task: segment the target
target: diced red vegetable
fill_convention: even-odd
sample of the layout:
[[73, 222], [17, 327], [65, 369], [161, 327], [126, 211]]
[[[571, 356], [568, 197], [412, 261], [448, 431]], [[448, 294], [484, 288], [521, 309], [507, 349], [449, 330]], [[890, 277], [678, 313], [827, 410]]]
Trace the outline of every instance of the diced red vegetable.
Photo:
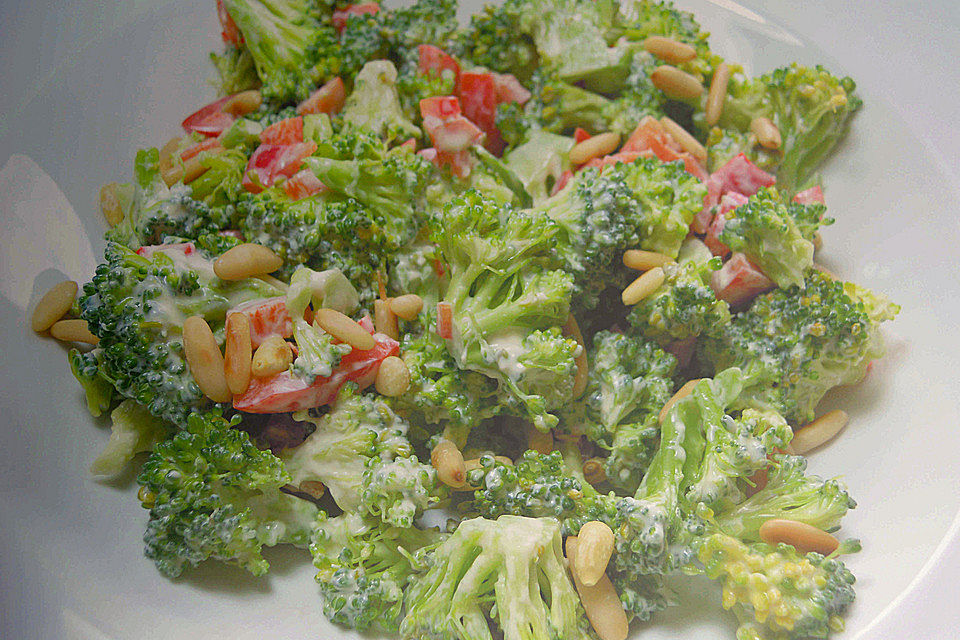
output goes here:
[[490, 73], [464, 72], [461, 76], [460, 85], [460, 99], [464, 116], [485, 134], [484, 147], [492, 153], [499, 156], [503, 151], [505, 144], [495, 122], [497, 105], [496, 84], [494, 75]]
[[277, 297], [253, 300], [241, 304], [231, 309], [228, 313], [243, 313], [248, 317], [252, 344], [256, 348], [271, 335], [278, 335], [285, 338], [293, 336], [293, 322], [287, 309], [285, 295]]
[[714, 255], [723, 257], [730, 253], [730, 249], [720, 241], [719, 237], [727, 221], [727, 213], [748, 202], [748, 197], [735, 192], [730, 192], [723, 195], [718, 206], [719, 208], [707, 230], [704, 242]]
[[704, 205], [702, 210], [696, 214], [690, 226], [691, 230], [696, 233], [701, 234], [706, 233], [714, 214], [714, 207], [719, 204], [722, 194], [722, 181], [720, 177], [713, 173], [706, 181], [707, 193], [704, 197]]
[[690, 362], [694, 353], [696, 345], [697, 336], [692, 336], [686, 339], [673, 341], [666, 345], [665, 350], [676, 357], [680, 368], [685, 368]]
[[569, 169], [564, 171], [554, 185], [551, 191], [551, 196], [556, 194], [560, 192], [569, 182], [573, 176], [573, 172]]
[[530, 91], [523, 87], [513, 74], [493, 74], [495, 80], [497, 101], [498, 104], [517, 103], [522, 106], [530, 99], [532, 95]]
[[198, 155], [202, 152], [211, 150], [221, 146], [218, 138], [206, 138], [206, 139], [185, 149], [181, 154], [181, 160], [186, 161]]
[[411, 138], [397, 146], [399, 147], [397, 148], [407, 150], [412, 153], [416, 151], [417, 144], [417, 140], [415, 138]]
[[451, 118], [462, 114], [460, 102], [456, 96], [435, 96], [422, 99], [419, 104], [422, 118], [432, 117], [442, 119]]
[[753, 196], [760, 188], [774, 185], [776, 180], [774, 176], [762, 170], [754, 164], [743, 154], [738, 154], [710, 176], [719, 179], [721, 193], [735, 192], [747, 196]]
[[290, 145], [303, 142], [303, 119], [300, 115], [295, 117], [289, 118], [281, 120], [269, 126], [260, 133], [259, 137], [262, 144], [281, 145]]
[[295, 174], [283, 183], [283, 188], [287, 195], [293, 200], [300, 200], [318, 194], [325, 190], [325, 185], [317, 178], [315, 174], [307, 169], [302, 169]]
[[798, 193], [794, 196], [793, 201], [802, 204], [825, 204], [825, 200], [824, 195], [820, 186], [815, 186]]
[[341, 78], [337, 76], [327, 82], [297, 106], [296, 113], [300, 115], [325, 113], [330, 114], [338, 113], [342, 109], [345, 102], [346, 94], [345, 86]]
[[596, 167], [601, 168], [615, 165], [618, 163], [628, 164], [635, 161], [641, 157], [653, 157], [652, 152], [647, 151], [643, 152], [631, 151], [619, 151], [619, 152], [605, 156], [592, 159], [579, 168]]
[[463, 178], [470, 174], [472, 166], [472, 158], [469, 153], [469, 148], [483, 139], [483, 132], [474, 124], [462, 115], [459, 100], [451, 95], [421, 99], [420, 106], [424, 127], [434, 145], [434, 151], [424, 150], [420, 153], [440, 166], [450, 166], [456, 176]]
[[452, 306], [446, 302], [439, 302], [437, 305], [437, 332], [440, 337], [444, 339], [452, 339], [453, 335], [453, 319]]
[[250, 157], [242, 182], [245, 189], [250, 192], [257, 193], [273, 185], [276, 180], [282, 176], [290, 178], [301, 168], [304, 159], [310, 156], [318, 148], [314, 142], [302, 142], [297, 144], [285, 145], [261, 144]]
[[221, 35], [224, 42], [236, 46], [243, 44], [244, 40], [241, 32], [227, 11], [225, 6], [222, 0], [217, 0], [217, 13], [221, 26]]
[[620, 152], [639, 152], [650, 151], [659, 159], [664, 162], [682, 160], [687, 171], [701, 180], [705, 180], [709, 177], [702, 164], [691, 154], [683, 149], [664, 129], [659, 121], [650, 116], [643, 118], [622, 148]]
[[248, 389], [243, 395], [234, 397], [234, 408], [251, 413], [282, 413], [317, 407], [327, 404], [335, 399], [340, 389], [347, 382], [367, 379], [385, 358], [399, 354], [399, 343], [386, 335], [374, 333], [375, 347], [365, 351], [354, 350], [343, 356], [340, 364], [330, 377], [316, 379], [312, 385], [308, 385], [305, 380], [292, 374], [288, 370], [266, 379], [253, 378]]
[[233, 116], [222, 111], [222, 107], [234, 96], [227, 96], [203, 107], [186, 118], [181, 124], [182, 128], [189, 133], [196, 132], [209, 137], [217, 136], [231, 126], [234, 120]]
[[418, 74], [430, 77], [441, 77], [444, 71], [448, 70], [453, 73], [454, 81], [454, 93], [459, 94], [461, 69], [457, 60], [438, 47], [426, 44], [422, 44], [418, 46]]
[[711, 287], [718, 299], [725, 300], [733, 307], [744, 307], [758, 295], [775, 288], [775, 284], [763, 274], [761, 270], [749, 260], [745, 254], [737, 252], [720, 269], [711, 275]]
[[591, 134], [581, 127], [576, 127], [574, 134], [574, 141], [578, 144], [592, 137]]
[[332, 24], [341, 33], [346, 26], [347, 20], [351, 15], [359, 16], [366, 14], [377, 14], [380, 9], [379, 3], [375, 2], [367, 2], [349, 5], [341, 10], [334, 11], [332, 18]]
[[135, 252], [141, 256], [150, 259], [158, 252], [178, 252], [184, 255], [192, 255], [195, 251], [195, 245], [191, 242], [184, 243], [142, 246]]

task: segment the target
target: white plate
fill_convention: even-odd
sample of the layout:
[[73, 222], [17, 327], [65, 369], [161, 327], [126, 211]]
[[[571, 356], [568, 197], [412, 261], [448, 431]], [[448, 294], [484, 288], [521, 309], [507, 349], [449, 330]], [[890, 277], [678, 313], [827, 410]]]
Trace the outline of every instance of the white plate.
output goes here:
[[[63, 2], [18, 7], [2, 2], [0, 13], [0, 342], [4, 346], [0, 425], [0, 636], [12, 638], [305, 638], [350, 636], [323, 622], [304, 551], [268, 551], [273, 570], [268, 578], [253, 579], [239, 570], [209, 565], [178, 581], [165, 581], [142, 555], [140, 540], [145, 519], [130, 482], [107, 486], [88, 480], [85, 468], [106, 439], [106, 429], [88, 417], [60, 346], [34, 338], [24, 321], [25, 311], [45, 288], [63, 276], [86, 280], [103, 245], [96, 203], [99, 184], [129, 176], [135, 149], [161, 142], [177, 131], [177, 123], [213, 94], [202, 80], [213, 75], [205, 53], [218, 45], [213, 2]], [[844, 533], [864, 539], [864, 551], [848, 562], [858, 577], [859, 598], [849, 617], [846, 638], [954, 638], [960, 625], [960, 560], [955, 519], [960, 505], [960, 401], [957, 390], [960, 295], [956, 264], [960, 239], [957, 222], [960, 79], [956, 63], [960, 11], [952, 1], [853, 3], [840, 0], [805, 3], [684, 1], [713, 33], [716, 51], [759, 72], [789, 61], [818, 62], [857, 79], [865, 104], [846, 143], [825, 171], [828, 204], [838, 224], [826, 231], [826, 263], [845, 277], [890, 294], [905, 310], [888, 331], [889, 351], [863, 385], [830, 399], [848, 408], [853, 422], [839, 441], [810, 459], [816, 473], [844, 476], [861, 506], [846, 519]], [[643, 637], [731, 638], [729, 617], [714, 611], [714, 595], [704, 606], [668, 612]]]

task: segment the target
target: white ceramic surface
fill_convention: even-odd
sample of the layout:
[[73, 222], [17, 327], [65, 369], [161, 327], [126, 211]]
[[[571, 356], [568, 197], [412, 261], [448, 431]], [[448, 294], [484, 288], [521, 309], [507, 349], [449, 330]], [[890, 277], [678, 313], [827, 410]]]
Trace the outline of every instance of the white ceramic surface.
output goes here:
[[[29, 639], [282, 638], [353, 637], [323, 622], [304, 551], [270, 551], [271, 576], [256, 580], [235, 569], [208, 565], [173, 583], [160, 577], [142, 554], [140, 540], [145, 519], [129, 480], [106, 486], [88, 479], [85, 468], [107, 437], [105, 425], [89, 418], [64, 360], [65, 349], [32, 336], [23, 318], [39, 293], [61, 277], [88, 279], [102, 246], [96, 191], [103, 182], [128, 176], [134, 151], [172, 136], [180, 119], [213, 94], [201, 79], [212, 76], [205, 52], [218, 45], [213, 2], [70, 1], [0, 4], [0, 342], [3, 346], [0, 414], [0, 637]], [[845, 521], [845, 534], [863, 538], [865, 551], [848, 562], [858, 577], [859, 596], [842, 637], [869, 640], [960, 637], [960, 556], [956, 519], [960, 503], [960, 399], [958, 395], [960, 292], [956, 270], [960, 232], [957, 216], [960, 82], [957, 64], [960, 9], [953, 1], [852, 3], [847, 0], [811, 2], [685, 0], [714, 34], [714, 50], [759, 72], [789, 61], [819, 62], [856, 78], [866, 104], [845, 144], [824, 172], [827, 200], [837, 224], [826, 231], [826, 264], [844, 276], [890, 294], [905, 310], [887, 332], [890, 352], [860, 387], [835, 394], [826, 403], [847, 407], [853, 422], [838, 443], [811, 456], [811, 468], [822, 475], [844, 475], [860, 505]], [[643, 638], [730, 638], [732, 623], [716, 609], [716, 594], [692, 588], [688, 594], [704, 605], [669, 611], [643, 632]]]

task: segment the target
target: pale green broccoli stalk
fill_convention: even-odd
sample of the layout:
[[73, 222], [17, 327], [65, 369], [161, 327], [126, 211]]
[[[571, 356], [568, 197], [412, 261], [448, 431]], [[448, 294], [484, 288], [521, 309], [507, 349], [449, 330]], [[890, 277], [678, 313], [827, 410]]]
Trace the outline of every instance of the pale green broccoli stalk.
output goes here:
[[576, 591], [566, 569], [559, 524], [552, 518], [537, 519], [503, 515], [497, 521], [478, 518], [461, 522], [453, 534], [428, 554], [428, 568], [412, 580], [406, 596], [407, 613], [400, 626], [400, 637], [475, 640], [492, 639], [488, 618], [495, 618], [506, 640], [586, 639], [591, 637]]
[[830, 224], [832, 220], [822, 220], [822, 214], [825, 208], [821, 205], [784, 204], [775, 190], [764, 188], [748, 199], [747, 203], [728, 212], [718, 239], [734, 251], [744, 253], [773, 281], [780, 287], [802, 286], [804, 278], [804, 273], [812, 267], [814, 250], [812, 239], [821, 224]]
[[[758, 297], [748, 310], [736, 315], [731, 322], [708, 333], [698, 344], [698, 359], [709, 369], [717, 371], [733, 366], [740, 366], [752, 380], [736, 406], [775, 409], [793, 424], [801, 424], [813, 419], [815, 407], [826, 392], [837, 385], [852, 384], [862, 380], [869, 362], [883, 355], [883, 342], [878, 330], [879, 324], [894, 317], [900, 308], [882, 297], [857, 287], [859, 294], [851, 298], [844, 285], [816, 271], [807, 274], [803, 288], [778, 289]], [[874, 318], [868, 314], [867, 308], [874, 308]]]
[[201, 165], [206, 168], [205, 172], [191, 182], [189, 186], [191, 197], [211, 207], [222, 207], [235, 201], [242, 188], [241, 182], [248, 160], [243, 148], [232, 148], [216, 153], [201, 152], [198, 158]]
[[[786, 193], [794, 193], [804, 187], [846, 132], [852, 116], [862, 105], [862, 100], [854, 94], [856, 86], [852, 79], [833, 76], [821, 66], [805, 67], [795, 63], [750, 80], [735, 79], [730, 84], [718, 127], [746, 134], [752, 120], [758, 117], [768, 117], [779, 129], [782, 139], [782, 156], [776, 170], [778, 187]], [[753, 140], [747, 137], [748, 147], [741, 149], [751, 155]], [[712, 141], [719, 139], [711, 134]]]
[[605, 465], [607, 479], [613, 486], [634, 493], [657, 448], [660, 433], [657, 416], [674, 391], [673, 374], [677, 364], [675, 358], [644, 338], [606, 331], [594, 335], [588, 382], [582, 401], [564, 412], [564, 424], [581, 428], [587, 437], [609, 453]]
[[729, 305], [724, 301], [718, 300], [709, 284], [711, 274], [722, 266], [718, 257], [702, 260], [702, 256], [695, 255], [690, 259], [682, 259], [677, 263], [664, 266], [665, 279], [663, 284], [651, 294], [634, 306], [628, 317], [629, 322], [646, 337], [664, 343], [674, 340], [681, 340], [718, 330], [730, 322]]
[[565, 338], [556, 330], [568, 319], [573, 282], [569, 275], [557, 269], [554, 242], [560, 232], [558, 225], [538, 211], [512, 209], [485, 198], [473, 190], [454, 199], [431, 224], [433, 242], [437, 243], [450, 274], [450, 281], [442, 302], [451, 308], [452, 324], [448, 347], [459, 368], [481, 372], [498, 380], [518, 406], [542, 430], [556, 425], [557, 418], [549, 412], [570, 399], [562, 397], [562, 388], [571, 389], [576, 368], [574, 359], [580, 347], [574, 340]]
[[513, 149], [504, 159], [507, 165], [518, 177], [536, 205], [550, 195], [553, 188], [564, 172], [570, 169], [568, 154], [574, 143], [571, 138], [539, 130], [534, 130], [528, 134], [527, 141]]
[[194, 566], [209, 558], [241, 566], [255, 575], [263, 575], [269, 565], [261, 554], [262, 547], [288, 542], [305, 547], [309, 542], [312, 524], [318, 509], [310, 502], [281, 493], [280, 488], [291, 480], [281, 461], [267, 451], [261, 451], [252, 444], [247, 433], [235, 428], [239, 416], [228, 422], [216, 412], [191, 414], [183, 430], [169, 440], [158, 444], [142, 468], [138, 481], [142, 486], [141, 499], [151, 514], [144, 538], [147, 557], [153, 559], [160, 571], [171, 577], [177, 577], [187, 565]]
[[228, 46], [221, 54], [210, 53], [210, 58], [217, 72], [219, 80], [218, 84], [219, 92], [224, 95], [230, 95], [250, 89], [258, 89], [261, 85], [253, 57], [245, 47]]
[[316, 378], [329, 378], [340, 363], [341, 359], [351, 351], [351, 346], [344, 343], [334, 343], [331, 335], [298, 318], [293, 325], [293, 335], [298, 351], [297, 355], [291, 366], [291, 372], [303, 379], [309, 384], [313, 384]]
[[440, 266], [437, 247], [422, 235], [395, 253], [388, 274], [387, 288], [391, 295], [398, 296], [411, 293], [419, 295], [423, 299], [425, 310], [434, 309], [447, 285], [447, 275]]
[[[855, 598], [854, 588], [855, 578], [840, 560], [814, 553], [800, 554], [793, 547], [783, 544], [773, 546], [762, 543], [744, 544], [735, 538], [717, 532], [698, 543], [697, 555], [707, 576], [722, 583], [722, 604], [725, 609], [732, 609], [742, 624], [736, 636], [745, 640], [761, 640], [765, 638], [827, 638], [831, 632], [841, 632], [844, 625], [842, 616]], [[853, 543], [846, 545], [852, 551], [859, 546]]]
[[68, 358], [72, 372], [84, 391], [88, 410], [93, 417], [99, 417], [113, 406], [115, 398], [115, 390], [110, 380], [101, 373], [100, 368], [101, 352], [98, 348], [83, 353], [77, 349], [71, 349]]
[[161, 420], [152, 415], [149, 411], [134, 401], [127, 399], [120, 403], [111, 413], [111, 433], [107, 444], [90, 466], [90, 473], [96, 477], [105, 479], [114, 478], [123, 472], [136, 454], [151, 451], [156, 444], [166, 439], [172, 430]]
[[386, 60], [379, 60], [366, 63], [356, 77], [353, 91], [345, 102], [342, 113], [343, 122], [351, 126], [371, 131], [388, 141], [400, 141], [421, 136], [419, 128], [406, 118], [403, 112], [397, 87], [397, 70], [391, 62]]
[[363, 630], [373, 628], [389, 632], [397, 630], [401, 619], [404, 592], [415, 572], [425, 570], [425, 555], [446, 537], [438, 531], [391, 527], [375, 519], [349, 512], [335, 518], [319, 515], [310, 549], [318, 572], [316, 578], [320, 588], [324, 615], [333, 622], [351, 628]]

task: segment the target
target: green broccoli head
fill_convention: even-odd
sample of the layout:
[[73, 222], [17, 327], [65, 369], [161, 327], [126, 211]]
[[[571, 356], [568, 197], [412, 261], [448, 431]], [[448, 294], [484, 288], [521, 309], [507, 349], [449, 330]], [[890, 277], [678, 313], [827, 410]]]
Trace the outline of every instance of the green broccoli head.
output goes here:
[[109, 379], [100, 371], [101, 367], [102, 351], [98, 348], [83, 352], [77, 349], [71, 349], [68, 355], [71, 370], [84, 392], [89, 412], [94, 418], [99, 417], [113, 406], [115, 398], [115, 390]]
[[221, 54], [210, 53], [210, 58], [217, 72], [219, 79], [219, 93], [223, 95], [230, 95], [247, 90], [260, 88], [261, 84], [253, 58], [249, 50], [245, 47], [228, 46]]
[[153, 559], [162, 573], [177, 577], [187, 565], [194, 566], [209, 558], [239, 565], [257, 576], [267, 572], [268, 564], [261, 554], [262, 547], [286, 542], [306, 546], [317, 509], [312, 503], [288, 495], [279, 491], [290, 479], [281, 461], [268, 452], [257, 449], [251, 442], [247, 433], [235, 428], [239, 418], [228, 421], [217, 412], [191, 414], [182, 430], [171, 439], [158, 444], [142, 468], [138, 481], [142, 486], [141, 498], [151, 514], [144, 537], [147, 557]]
[[650, 75], [659, 64], [656, 58], [644, 51], [638, 51], [633, 55], [626, 78], [619, 90], [617, 97], [604, 106], [602, 114], [608, 125], [608, 129], [624, 136], [631, 134], [646, 116], [659, 117], [662, 113], [667, 101], [664, 93], [655, 87], [650, 80]]
[[91, 465], [90, 473], [99, 478], [114, 478], [123, 472], [137, 454], [152, 450], [156, 444], [166, 439], [171, 433], [169, 426], [154, 416], [146, 409], [132, 400], [128, 399], [120, 403], [111, 413], [111, 433], [107, 444]]
[[496, 520], [477, 518], [461, 522], [453, 534], [428, 554], [428, 568], [412, 581], [406, 595], [407, 614], [401, 623], [400, 632], [403, 637], [460, 638], [467, 640], [484, 640], [490, 638], [488, 618], [495, 616], [506, 640], [550, 640], [554, 638], [585, 639], [591, 637], [576, 591], [566, 569], [559, 524], [552, 518], [528, 518], [513, 516], [503, 516]]
[[479, 12], [471, 16], [469, 25], [454, 36], [451, 45], [454, 54], [478, 67], [483, 67], [499, 73], [510, 73], [522, 81], [528, 80], [538, 67], [538, 57], [535, 45], [530, 37], [521, 31], [519, 27], [521, 12], [528, 0], [509, 0], [498, 6], [489, 3]]
[[[806, 275], [804, 288], [793, 287], [776, 290], [758, 297], [749, 309], [739, 314], [729, 323], [708, 334], [698, 345], [698, 359], [715, 372], [733, 366], [741, 367], [753, 380], [738, 401], [738, 406], [774, 409], [794, 424], [807, 422], [813, 418], [816, 405], [828, 390], [838, 385], [855, 383], [862, 379], [870, 361], [882, 355], [883, 345], [878, 330], [880, 323], [895, 316], [899, 308], [880, 296], [867, 292], [861, 295], [849, 295], [844, 285], [814, 270]], [[866, 299], [873, 300], [874, 318], [869, 314]]]
[[376, 60], [365, 64], [355, 78], [354, 89], [346, 101], [341, 114], [344, 123], [373, 132], [388, 141], [399, 141], [420, 137], [420, 130], [404, 115], [397, 86], [397, 69], [389, 60]]

